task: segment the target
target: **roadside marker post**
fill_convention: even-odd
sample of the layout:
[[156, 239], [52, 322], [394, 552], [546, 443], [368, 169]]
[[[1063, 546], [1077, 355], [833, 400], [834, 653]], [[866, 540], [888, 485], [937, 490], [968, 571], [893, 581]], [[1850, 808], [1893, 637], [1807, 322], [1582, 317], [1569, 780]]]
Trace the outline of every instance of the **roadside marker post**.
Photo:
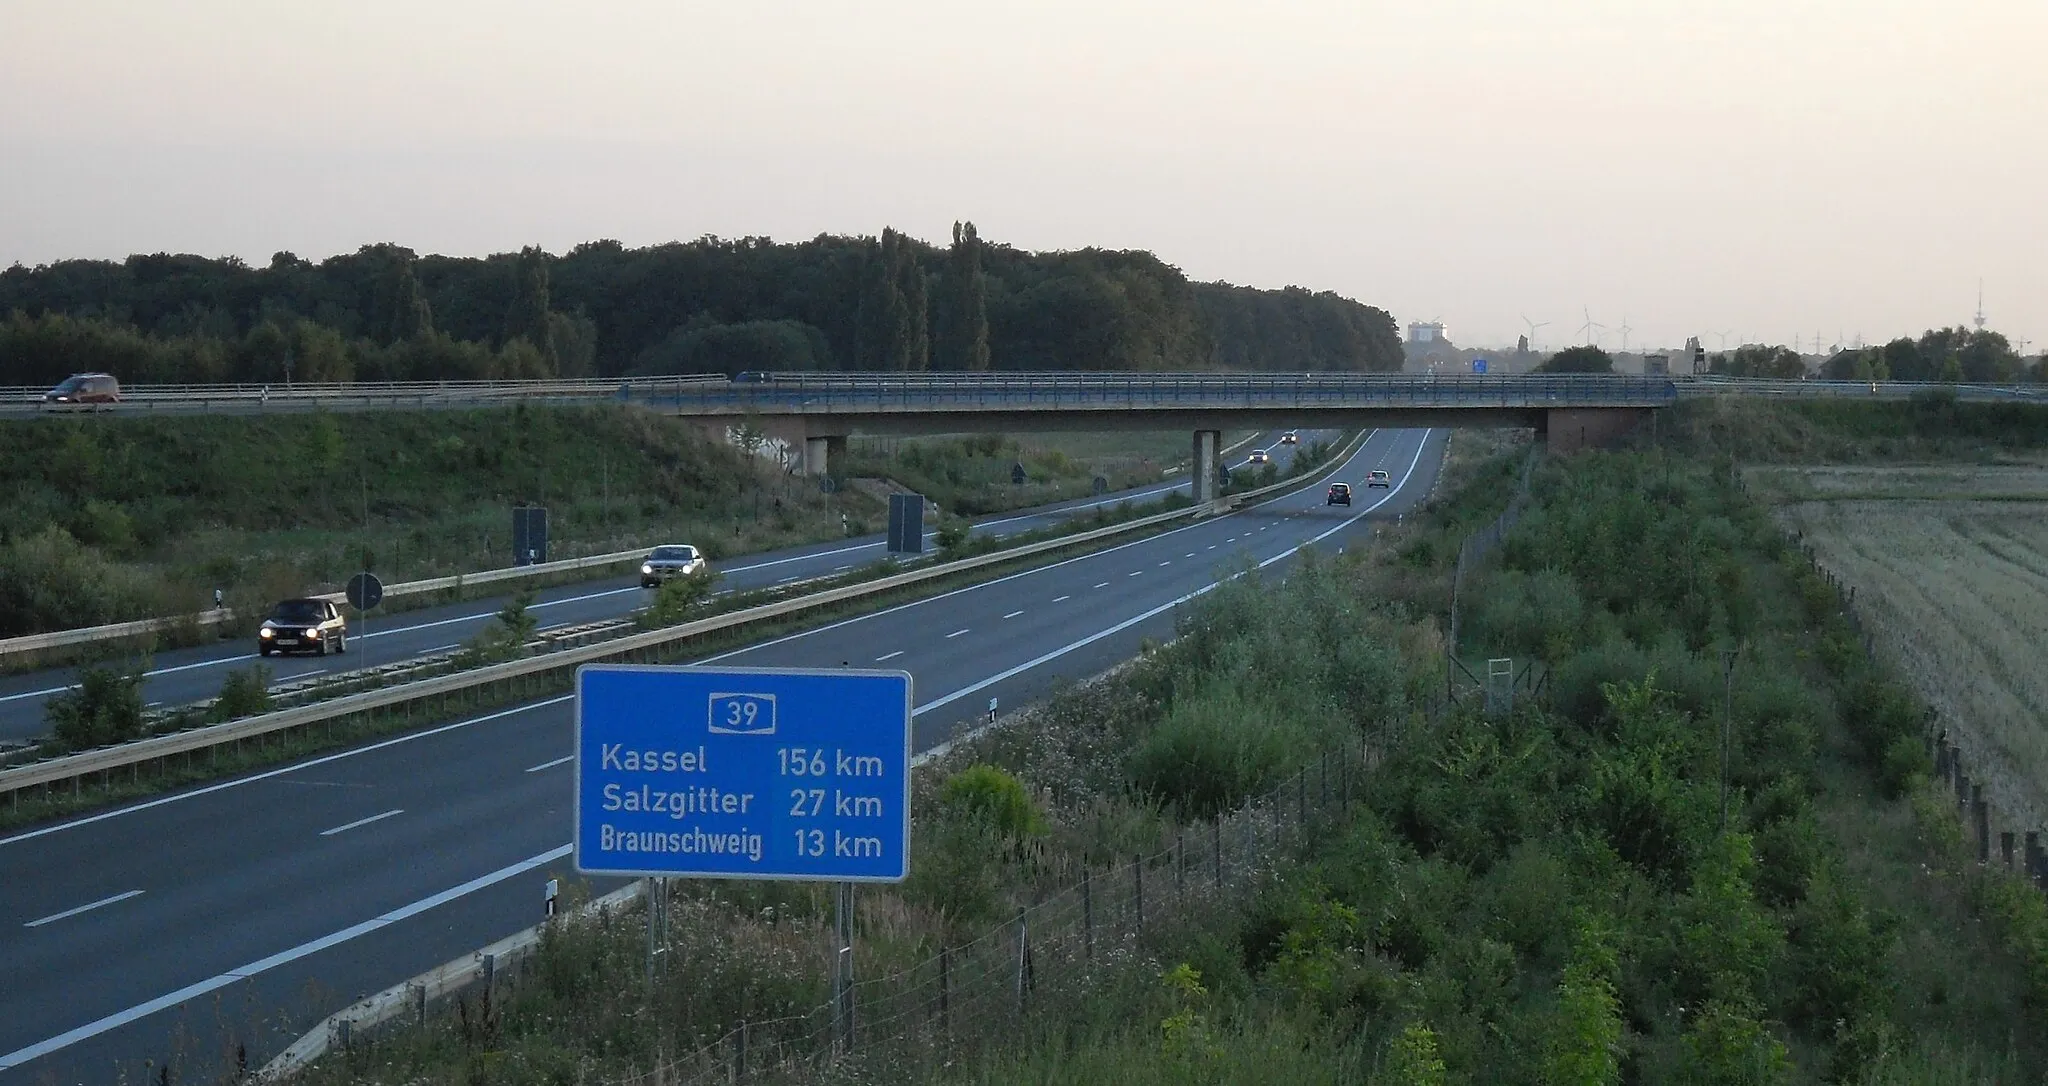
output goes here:
[[909, 872], [912, 678], [907, 672], [858, 669], [766, 669], [592, 664], [577, 670], [573, 865], [579, 873], [648, 878], [649, 882], [649, 978], [652, 983], [669, 878], [770, 879], [835, 883], [834, 1027], [843, 1051], [853, 1046], [853, 883], [902, 881]]

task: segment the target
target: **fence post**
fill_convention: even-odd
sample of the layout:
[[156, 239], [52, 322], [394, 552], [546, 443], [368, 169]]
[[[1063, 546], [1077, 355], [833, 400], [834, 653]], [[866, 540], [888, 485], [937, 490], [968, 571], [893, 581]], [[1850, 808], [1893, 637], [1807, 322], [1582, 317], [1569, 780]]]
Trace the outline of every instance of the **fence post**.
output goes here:
[[2040, 882], [2043, 878], [2042, 864], [2040, 854], [2039, 831], [2026, 831], [2024, 835], [2024, 856], [2023, 863], [2025, 876], [2031, 881]]
[[1132, 862], [1135, 914], [1135, 931], [1138, 938], [1142, 939], [1144, 931], [1144, 903], [1142, 869], [1142, 857], [1134, 857]]
[[411, 986], [411, 994], [416, 1021], [418, 1025], [424, 1026], [426, 1022], [427, 1000], [427, 992], [424, 984]]
[[1017, 915], [1016, 926], [1017, 949], [1015, 981], [1016, 1010], [1020, 1016], [1025, 1012], [1028, 992], [1031, 986], [1031, 959], [1028, 932], [1028, 911], [1020, 907]]
[[1174, 867], [1175, 889], [1177, 899], [1184, 895], [1185, 875], [1185, 845], [1183, 832], [1177, 830], [1174, 848]]
[[747, 1074], [749, 1029], [748, 1023], [743, 1019], [735, 1033], [734, 1068], [734, 1080], [738, 1081]]
[[1213, 886], [1219, 891], [1223, 885], [1223, 870], [1222, 849], [1220, 827], [1222, 816], [1220, 812], [1212, 819], [1212, 838]]
[[1297, 805], [1297, 827], [1299, 831], [1305, 829], [1306, 821], [1306, 766], [1296, 773]]
[[1980, 866], [1989, 864], [1990, 837], [1988, 822], [1988, 804], [1983, 797], [1983, 789], [1981, 784], [1973, 784], [1971, 792], [1971, 805], [1977, 840], [1977, 859]]
[[938, 961], [939, 977], [939, 995], [938, 1008], [941, 1036], [946, 1037], [950, 1036], [950, 954], [948, 946], [941, 944]]
[[1092, 894], [1092, 884], [1090, 872], [1084, 865], [1081, 886], [1084, 937], [1084, 960], [1092, 962], [1094, 945]]

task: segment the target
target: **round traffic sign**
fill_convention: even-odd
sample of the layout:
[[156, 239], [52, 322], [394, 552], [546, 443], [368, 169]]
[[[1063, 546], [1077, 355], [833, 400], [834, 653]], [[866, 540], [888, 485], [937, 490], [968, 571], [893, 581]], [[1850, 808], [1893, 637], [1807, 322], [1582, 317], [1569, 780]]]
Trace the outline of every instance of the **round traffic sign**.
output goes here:
[[380, 580], [373, 574], [366, 572], [354, 575], [348, 582], [345, 591], [346, 597], [351, 604], [360, 611], [366, 611], [377, 606], [383, 595], [383, 586]]

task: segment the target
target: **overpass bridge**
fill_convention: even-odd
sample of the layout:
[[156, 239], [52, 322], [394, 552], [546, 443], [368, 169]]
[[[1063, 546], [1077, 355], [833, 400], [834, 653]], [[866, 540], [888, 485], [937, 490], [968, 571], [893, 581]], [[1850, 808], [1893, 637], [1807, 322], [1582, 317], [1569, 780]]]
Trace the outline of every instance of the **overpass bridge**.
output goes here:
[[1602, 375], [1471, 376], [1335, 373], [1296, 374], [1012, 373], [980, 374], [744, 374], [731, 381], [634, 388], [629, 400], [724, 429], [745, 419], [769, 436], [803, 449], [806, 473], [826, 474], [847, 437], [857, 434], [921, 434], [1066, 430], [1183, 430], [1191, 432], [1196, 498], [1214, 494], [1218, 441], [1225, 428], [1496, 427], [1533, 428], [1561, 452], [1610, 441], [1678, 398], [1670, 378]]

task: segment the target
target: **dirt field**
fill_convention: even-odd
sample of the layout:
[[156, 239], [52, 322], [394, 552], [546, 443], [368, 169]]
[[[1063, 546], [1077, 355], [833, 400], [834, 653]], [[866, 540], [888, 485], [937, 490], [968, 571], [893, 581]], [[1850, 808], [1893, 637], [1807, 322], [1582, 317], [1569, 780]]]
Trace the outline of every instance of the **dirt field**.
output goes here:
[[1996, 808], [2038, 825], [2048, 813], [2048, 466], [2001, 465], [1984, 467], [1764, 469], [1751, 474], [1752, 487], [1781, 497], [1780, 518], [1817, 548], [1822, 562], [1856, 588], [1855, 602], [1884, 653], [1897, 662], [1939, 713], [1964, 751], [1964, 769], [1983, 781]]

